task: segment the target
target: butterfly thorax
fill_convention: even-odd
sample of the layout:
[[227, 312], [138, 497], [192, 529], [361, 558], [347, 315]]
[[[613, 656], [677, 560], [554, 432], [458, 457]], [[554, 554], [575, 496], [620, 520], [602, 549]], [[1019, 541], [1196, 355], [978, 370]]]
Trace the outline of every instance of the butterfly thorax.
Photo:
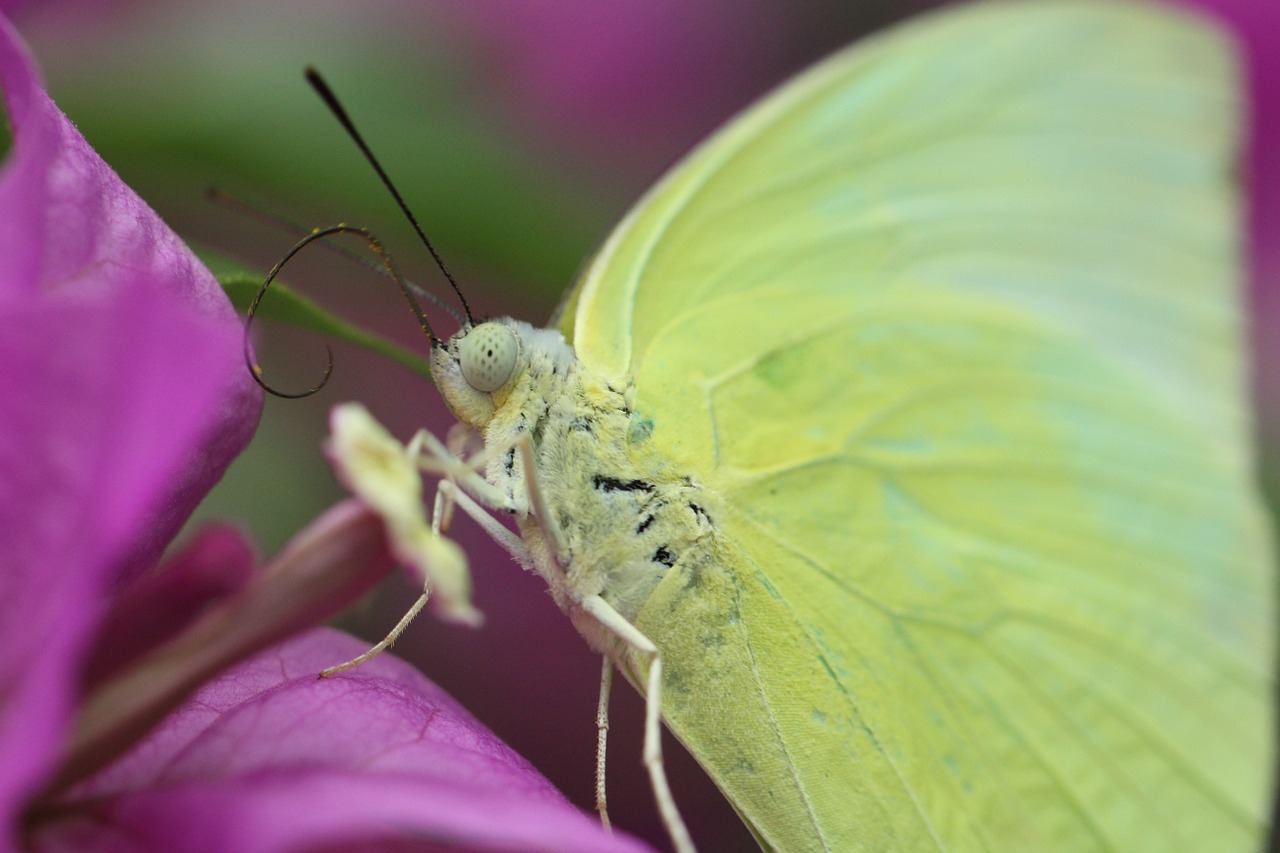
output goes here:
[[[507, 448], [488, 463], [484, 477], [512, 500], [515, 518], [536, 570], [546, 579], [559, 605], [571, 615], [582, 598], [598, 593], [628, 619], [633, 619], [651, 592], [675, 567], [694, 576], [713, 551], [719, 500], [686, 472], [681, 471], [653, 444], [654, 423], [634, 408], [631, 384], [616, 382], [583, 365], [559, 333], [503, 319], [518, 336], [521, 352], [511, 380], [481, 400], [459, 375], [455, 354], [451, 369], [448, 344], [435, 361], [439, 385], [455, 414], [482, 437], [486, 448]], [[567, 555], [562, 572], [547, 545], [540, 520], [531, 506], [522, 456], [515, 441], [526, 433], [530, 438], [536, 481], [563, 536]]]

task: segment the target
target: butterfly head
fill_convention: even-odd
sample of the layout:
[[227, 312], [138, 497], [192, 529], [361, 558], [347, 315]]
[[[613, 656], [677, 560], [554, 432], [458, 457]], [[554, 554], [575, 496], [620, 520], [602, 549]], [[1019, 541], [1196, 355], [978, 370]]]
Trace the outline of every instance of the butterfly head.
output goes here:
[[508, 317], [465, 326], [447, 340], [435, 347], [432, 353], [432, 368], [436, 383], [450, 408], [461, 421], [472, 426], [483, 426], [491, 417], [523, 370], [527, 357], [522, 335], [517, 323]]

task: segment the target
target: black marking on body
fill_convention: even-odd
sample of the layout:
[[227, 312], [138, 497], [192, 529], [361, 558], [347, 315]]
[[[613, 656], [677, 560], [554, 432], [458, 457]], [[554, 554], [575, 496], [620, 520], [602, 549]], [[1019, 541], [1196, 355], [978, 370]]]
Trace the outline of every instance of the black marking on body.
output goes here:
[[653, 524], [656, 519], [654, 515], [650, 514], [644, 518], [636, 528], [636, 534], [641, 534]]
[[570, 431], [575, 431], [584, 432], [593, 435], [594, 431], [592, 420], [588, 418], [577, 418], [570, 422], [569, 427]]
[[[505, 473], [510, 477], [514, 477], [515, 448], [513, 447], [506, 452], [504, 460], [504, 465]], [[526, 418], [522, 413], [514, 427], [514, 432], [517, 436], [527, 431], [528, 425]], [[535, 447], [539, 442], [539, 437], [536, 431], [533, 437]]]
[[617, 478], [600, 475], [596, 475], [593, 479], [593, 487], [603, 492], [624, 491], [652, 493], [655, 488], [654, 484], [644, 480], [622, 480]]
[[700, 506], [691, 502], [688, 505], [698, 519], [709, 526], [713, 526], [713, 523], [708, 513]]
[[667, 567], [673, 566], [678, 558], [670, 552], [666, 546], [660, 546], [655, 552], [652, 558], [652, 561], [663, 565]]

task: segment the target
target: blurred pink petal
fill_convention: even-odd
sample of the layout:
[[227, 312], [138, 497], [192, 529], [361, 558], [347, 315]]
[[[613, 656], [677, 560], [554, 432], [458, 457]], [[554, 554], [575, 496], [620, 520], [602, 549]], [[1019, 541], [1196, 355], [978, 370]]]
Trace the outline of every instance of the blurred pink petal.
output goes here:
[[493, 90], [506, 98], [522, 123], [533, 125], [599, 160], [652, 171], [672, 161], [688, 145], [768, 86], [789, 54], [788, 27], [796, 10], [766, 3], [747, 15], [731, 0], [705, 0], [699, 4], [670, 0], [569, 0], [554, 4], [514, 4], [483, 0], [431, 7], [431, 12], [459, 30], [469, 40]]
[[219, 523], [202, 528], [154, 570], [131, 585], [111, 601], [96, 642], [85, 665], [83, 690], [90, 691], [149, 651], [169, 640], [205, 610], [244, 588], [253, 578], [258, 559], [253, 547], [235, 528]]
[[316, 629], [229, 670], [211, 682], [125, 758], [63, 803], [77, 815], [35, 830], [34, 850], [150, 850], [261, 851], [291, 849], [428, 849], [438, 845], [468, 849], [532, 849], [566, 851], [632, 851], [648, 849], [624, 835], [607, 836], [596, 819], [574, 808], [541, 776], [424, 676], [388, 654], [327, 681], [315, 678], [319, 669], [364, 651], [364, 643], [337, 631]]
[[152, 562], [197, 501], [249, 439], [258, 416], [261, 396], [245, 374], [239, 353], [240, 325], [211, 277], [160, 220], [106, 167], [44, 93], [27, 52], [6, 21], [0, 18], [0, 77], [14, 141], [0, 172], [0, 421], [5, 431], [0, 451], [0, 536], [6, 554], [0, 581], [0, 638], [6, 650], [0, 665], [0, 756], [0, 809], [8, 826], [30, 788], [48, 773], [69, 717], [82, 654], [101, 617], [103, 593], [130, 569]]

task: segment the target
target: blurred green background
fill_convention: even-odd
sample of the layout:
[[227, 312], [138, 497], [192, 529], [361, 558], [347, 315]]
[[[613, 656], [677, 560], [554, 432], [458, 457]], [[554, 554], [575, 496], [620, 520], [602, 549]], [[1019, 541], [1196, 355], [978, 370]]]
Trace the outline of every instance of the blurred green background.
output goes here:
[[[353, 145], [302, 80], [303, 67], [312, 63], [326, 75], [458, 278], [478, 314], [509, 314], [542, 323], [587, 257], [637, 196], [678, 156], [752, 99], [816, 59], [862, 34], [932, 4], [923, 2], [789, 3], [778, 0], [636, 0], [503, 3], [495, 0], [323, 2], [268, 0], [181, 4], [139, 1], [7, 3], [44, 70], [52, 96], [102, 155], [185, 239], [265, 271], [291, 244], [294, 237], [209, 204], [202, 194], [211, 185], [310, 227], [345, 222], [372, 227], [410, 278], [447, 298], [442, 279]], [[477, 603], [489, 621], [479, 632], [445, 626], [427, 616], [413, 626], [395, 649], [451, 692], [584, 808], [591, 808], [598, 664], [533, 576], [525, 575], [463, 520], [455, 531], [473, 561]], [[430, 384], [386, 361], [335, 343], [336, 372], [326, 391], [303, 402], [269, 399], [256, 440], [201, 509], [200, 516], [238, 519], [269, 556], [315, 515], [343, 496], [320, 452], [330, 406], [358, 398], [403, 439], [423, 425], [443, 436], [450, 422]], [[1256, 384], [1266, 480], [1272, 484], [1277, 433], [1276, 295], [1280, 281], [1280, 141], [1276, 129], [1280, 68], [1280, 20], [1273, 0], [1201, 0], [1238, 25], [1252, 52], [1256, 135], [1248, 179], [1254, 204], [1250, 227], [1254, 273], [1247, 306], [1258, 347]], [[314, 250], [288, 269], [287, 280], [347, 318], [426, 352], [412, 317], [387, 281], [333, 254]], [[640, 702], [629, 687], [616, 688], [610, 748], [610, 810], [621, 827], [666, 846], [640, 766]], [[746, 849], [750, 838], [687, 755], [669, 758], [675, 796], [706, 850]], [[307, 388], [324, 370], [323, 342], [307, 334], [263, 326], [257, 349], [271, 381], [283, 388]], [[408, 581], [395, 577], [341, 621], [354, 633], [379, 639], [413, 599]], [[433, 312], [443, 333], [455, 327], [445, 315]]]

